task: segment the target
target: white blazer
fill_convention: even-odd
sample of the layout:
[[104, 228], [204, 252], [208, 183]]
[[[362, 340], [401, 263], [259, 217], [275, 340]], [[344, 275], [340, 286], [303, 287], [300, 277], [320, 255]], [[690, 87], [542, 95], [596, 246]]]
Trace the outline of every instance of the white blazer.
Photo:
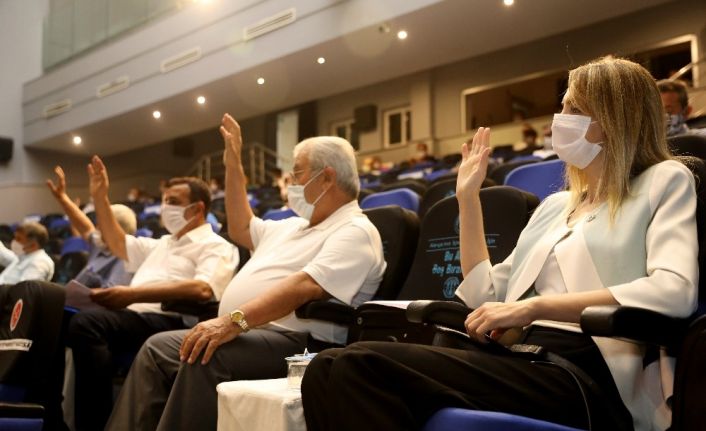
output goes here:
[[[567, 250], [555, 251], [567, 292], [582, 292], [607, 288], [621, 305], [644, 308], [675, 317], [687, 317], [696, 309], [698, 288], [698, 247], [695, 214], [696, 202], [694, 179], [690, 171], [679, 162], [671, 160], [652, 166], [632, 181], [630, 194], [611, 223], [608, 205], [602, 205], [584, 222], [570, 228], [566, 226], [568, 192], [557, 193], [547, 198], [537, 209], [519, 238], [515, 249], [503, 263], [493, 266], [487, 260], [476, 265], [464, 278], [456, 293], [469, 307], [476, 308], [486, 301], [512, 302], [534, 294], [533, 284], [555, 244], [570, 231], [576, 236]], [[671, 424], [671, 412], [666, 402], [673, 389], [674, 361], [663, 354], [660, 360], [643, 369], [644, 344], [602, 337], [593, 337], [611, 372], [623, 401], [633, 417], [635, 430], [664, 430]], [[574, 331], [581, 331], [575, 323], [538, 321], [534, 323]]]

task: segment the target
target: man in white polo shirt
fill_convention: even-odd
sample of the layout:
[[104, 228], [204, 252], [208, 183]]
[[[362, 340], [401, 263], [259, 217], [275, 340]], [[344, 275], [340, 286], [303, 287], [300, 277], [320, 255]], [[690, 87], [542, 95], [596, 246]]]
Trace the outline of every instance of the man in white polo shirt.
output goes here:
[[149, 338], [137, 355], [106, 429], [215, 430], [217, 418], [216, 384], [223, 381], [285, 377], [286, 373], [285, 357], [303, 351], [311, 338], [320, 344], [341, 343], [345, 341], [345, 329], [332, 324], [299, 319], [293, 314], [296, 308], [311, 300], [331, 298], [356, 306], [373, 296], [381, 280], [385, 269], [381, 240], [377, 230], [362, 212], [357, 203], [359, 184], [354, 152], [348, 141], [335, 137], [320, 137], [304, 140], [294, 148], [294, 184], [288, 190], [289, 204], [300, 217], [277, 221], [264, 221], [254, 216], [248, 204], [240, 155], [242, 144], [239, 125], [226, 113], [220, 129], [225, 141], [224, 162], [226, 166], [226, 206], [230, 236], [239, 244], [253, 250], [252, 256], [227, 287], [220, 304], [219, 317], [199, 324], [192, 331], [169, 331]]
[[79, 431], [103, 429], [112, 408], [113, 357], [122, 352], [135, 352], [150, 335], [163, 331], [186, 328], [185, 317], [175, 313], [162, 312], [160, 302], [170, 300], [190, 300], [196, 302], [220, 300], [225, 287], [231, 279], [238, 261], [237, 249], [214, 232], [206, 219], [210, 204], [210, 193], [207, 185], [201, 180], [194, 178], [175, 178], [169, 181], [163, 195], [161, 214], [163, 224], [171, 234], [158, 239], [142, 238], [126, 235], [113, 216], [108, 198], [108, 177], [106, 168], [98, 157], [94, 157], [89, 167], [90, 189], [102, 238], [112, 253], [125, 261], [126, 271], [135, 273], [129, 286], [115, 286], [108, 289], [94, 289], [91, 294], [91, 300], [109, 309], [79, 312], [70, 321], [66, 345], [72, 348], [76, 367], [75, 408], [76, 427]]

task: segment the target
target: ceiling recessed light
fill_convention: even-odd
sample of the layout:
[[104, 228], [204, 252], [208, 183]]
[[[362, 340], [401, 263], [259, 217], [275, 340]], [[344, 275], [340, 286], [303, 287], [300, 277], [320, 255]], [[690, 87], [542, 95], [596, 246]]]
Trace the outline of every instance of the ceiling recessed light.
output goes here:
[[403, 30], [400, 30], [397, 34], [398, 39], [403, 40], [407, 38], [408, 36], [408, 35], [407, 31]]
[[503, 0], [504, 5], [507, 6], [512, 6], [514, 4], [514, 0]]
[[317, 60], [317, 63], [320, 64], [324, 64], [326, 61], [327, 60], [323, 57], [319, 57]]
[[265, 83], [265, 79], [263, 77], [259, 77], [257, 80], [257, 84], [262, 85]]
[[203, 96], [198, 96], [196, 100], [198, 104], [202, 105], [205, 104], [206, 100], [207, 99]]
[[152, 115], [154, 119], [158, 119], [161, 118], [161, 112], [157, 110], [153, 111]]
[[73, 137], [72, 141], [74, 145], [80, 145], [82, 142], [82, 138], [79, 136], [73, 136]]

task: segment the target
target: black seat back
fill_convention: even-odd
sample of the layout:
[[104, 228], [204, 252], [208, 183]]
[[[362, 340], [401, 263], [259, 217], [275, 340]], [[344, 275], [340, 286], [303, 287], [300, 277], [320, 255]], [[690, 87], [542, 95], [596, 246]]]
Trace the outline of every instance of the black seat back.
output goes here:
[[691, 134], [685, 134], [668, 138], [668, 143], [671, 150], [675, 155], [682, 156], [692, 156], [697, 157], [703, 160], [706, 160], [706, 136], [703, 136]]
[[382, 242], [384, 255], [387, 266], [384, 276], [374, 298], [383, 300], [396, 298], [400, 288], [406, 278], [413, 259], [419, 233], [419, 219], [414, 212], [394, 205], [366, 209], [364, 213], [375, 226], [380, 234]]
[[[425, 216], [422, 222], [419, 241], [410, 273], [398, 297], [401, 300], [415, 300], [419, 299], [442, 300], [453, 299], [455, 291], [463, 277], [460, 264], [458, 203], [455, 196], [443, 199], [432, 207]], [[486, 241], [491, 262], [496, 265], [508, 256], [514, 247], [521, 231], [539, 202], [535, 196], [515, 188], [504, 186], [495, 186], [480, 190], [480, 196], [483, 213]]]
[[88, 256], [86, 252], [79, 251], [77, 252], [73, 252], [67, 253], [61, 256], [58, 262], [55, 266], [55, 271], [52, 280], [54, 283], [65, 284], [76, 277], [87, 264]]
[[419, 209], [419, 217], [422, 219], [427, 212], [434, 204], [447, 197], [454, 196], [456, 189], [456, 178], [450, 178], [442, 181], [434, 182], [427, 190], [422, 197]]
[[13, 402], [35, 400], [24, 398], [24, 392], [30, 394], [41, 392], [51, 377], [49, 370], [57, 352], [59, 335], [62, 321], [65, 298], [65, 292], [63, 288], [52, 283], [28, 281], [12, 285], [0, 285], [0, 343], [5, 344], [0, 354], [0, 392], [19, 394], [16, 399], [4, 399]]
[[489, 179], [500, 185], [504, 184], [505, 178], [511, 171], [520, 166], [521, 166], [538, 162], [535, 160], [522, 160], [520, 161], [513, 161], [504, 163], [499, 165], [491, 170], [487, 175]]
[[402, 179], [382, 186], [380, 191], [386, 191], [395, 189], [406, 188], [415, 192], [421, 196], [426, 192], [427, 186], [423, 180], [409, 179]]

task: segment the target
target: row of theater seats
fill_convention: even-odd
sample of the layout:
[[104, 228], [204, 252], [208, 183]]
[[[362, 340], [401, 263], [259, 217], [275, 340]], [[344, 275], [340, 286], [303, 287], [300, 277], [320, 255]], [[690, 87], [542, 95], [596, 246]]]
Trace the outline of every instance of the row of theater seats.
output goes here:
[[[349, 342], [360, 340], [380, 340], [429, 343], [453, 346], [459, 346], [459, 340], [440, 328], [447, 327], [463, 330], [462, 322], [469, 310], [454, 300], [453, 293], [462, 278], [458, 250], [458, 207], [454, 196], [449, 196], [436, 203], [420, 218], [416, 213], [397, 206], [386, 206], [364, 210], [381, 233], [388, 269], [375, 299], [414, 301], [408, 307], [369, 303], [356, 309], [328, 302], [312, 302], [296, 311], [300, 317], [328, 320], [349, 326]], [[636, 339], [653, 345], [666, 346], [677, 353], [677, 372], [673, 404], [674, 418], [673, 429], [692, 429], [706, 420], [701, 393], [706, 377], [702, 364], [706, 357], [706, 320], [673, 319], [650, 312], [624, 307], [600, 307], [584, 311], [581, 324], [584, 332], [598, 336], [613, 336]], [[516, 239], [539, 200], [535, 195], [510, 187], [488, 187], [481, 191], [487, 245], [493, 264], [506, 257], [515, 245]], [[449, 423], [457, 425], [469, 420], [474, 424], [490, 422], [505, 429], [528, 429], [509, 427], [524, 426], [533, 421], [511, 416], [451, 410], [440, 411], [427, 425], [428, 430], [448, 429]], [[706, 217], [704, 202], [706, 198], [703, 181], [697, 181], [698, 206], [697, 211], [699, 244], [703, 245]], [[699, 179], [706, 178], [703, 160], [691, 160], [690, 166]], [[14, 303], [14, 299], [3, 301], [2, 317], [14, 314], [5, 304]], [[538, 429], [567, 429], [544, 423]], [[700, 300], [706, 283], [703, 276], [699, 286]], [[703, 253], [699, 253], [700, 267], [703, 272]], [[0, 320], [0, 328], [8, 325]]]

